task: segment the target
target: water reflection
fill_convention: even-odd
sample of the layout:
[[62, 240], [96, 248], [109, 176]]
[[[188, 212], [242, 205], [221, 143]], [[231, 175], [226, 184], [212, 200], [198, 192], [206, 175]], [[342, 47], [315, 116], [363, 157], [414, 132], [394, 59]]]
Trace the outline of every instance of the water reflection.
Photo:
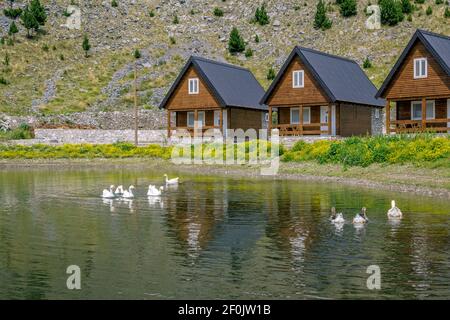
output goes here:
[[[156, 184], [161, 179], [157, 172], [137, 170], [104, 171], [81, 170], [55, 171], [0, 171], [0, 237], [0, 297], [27, 298], [74, 297], [74, 293], [65, 290], [65, 267], [76, 262], [85, 273], [84, 298], [126, 297], [131, 298], [153, 297], [166, 298], [424, 298], [432, 297], [450, 298], [449, 202], [401, 194], [395, 196], [405, 215], [402, 221], [388, 221], [386, 215], [393, 194], [292, 181], [230, 179], [184, 176], [182, 185], [166, 187], [161, 197], [146, 197], [148, 183]], [[120, 180], [137, 187], [135, 200], [98, 199], [98, 186], [110, 184]], [[383, 273], [382, 291], [369, 292], [365, 285], [367, 278], [366, 269], [371, 264], [379, 265]], [[369, 209], [370, 223], [360, 226], [352, 225], [351, 219], [364, 205]], [[343, 224], [332, 224], [329, 219], [330, 209], [334, 205], [348, 220]]]

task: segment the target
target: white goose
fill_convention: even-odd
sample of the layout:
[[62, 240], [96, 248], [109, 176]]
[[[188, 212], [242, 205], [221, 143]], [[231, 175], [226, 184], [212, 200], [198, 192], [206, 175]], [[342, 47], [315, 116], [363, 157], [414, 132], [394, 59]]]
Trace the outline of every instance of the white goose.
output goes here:
[[172, 179], [168, 179], [168, 175], [166, 174], [164, 174], [166, 185], [177, 185], [179, 182], [179, 177], [174, 178]]
[[331, 215], [330, 219], [332, 223], [339, 224], [341, 224], [345, 222], [345, 220], [342, 213], [336, 213], [336, 211], [335, 207], [332, 207], [331, 210]]
[[400, 219], [402, 218], [402, 214], [401, 210], [397, 207], [396, 206], [395, 200], [392, 200], [391, 203], [391, 207], [388, 211], [387, 214], [388, 218], [393, 219]]
[[366, 213], [366, 209], [367, 208], [363, 207], [360, 213], [357, 214], [353, 220], [353, 224], [358, 225], [366, 224], [369, 220], [367, 217]]
[[115, 198], [115, 195], [113, 191], [114, 187], [114, 185], [111, 185], [109, 189], [110, 190], [104, 189], [102, 194], [102, 198], [108, 199], [112, 199]]
[[159, 188], [155, 188], [157, 187], [153, 185], [149, 185], [148, 191], [147, 195], [150, 196], [159, 196], [161, 195], [164, 188], [162, 186], [158, 189]]
[[114, 195], [123, 195], [124, 191], [123, 186], [121, 185], [119, 186], [118, 186], [114, 193], [116, 194]]
[[133, 190], [136, 188], [133, 186], [134, 185], [130, 186], [128, 190], [124, 190], [124, 192], [122, 196], [122, 198], [127, 199], [133, 199], [134, 197]]

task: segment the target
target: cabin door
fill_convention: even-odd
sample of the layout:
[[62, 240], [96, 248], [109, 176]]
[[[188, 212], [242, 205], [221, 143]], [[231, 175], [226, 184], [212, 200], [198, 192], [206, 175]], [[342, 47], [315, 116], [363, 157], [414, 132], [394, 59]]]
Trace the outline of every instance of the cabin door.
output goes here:
[[[320, 122], [323, 123], [328, 123], [328, 106], [321, 106], [320, 109]], [[327, 131], [328, 133], [328, 125], [325, 125], [321, 126], [321, 131]]]

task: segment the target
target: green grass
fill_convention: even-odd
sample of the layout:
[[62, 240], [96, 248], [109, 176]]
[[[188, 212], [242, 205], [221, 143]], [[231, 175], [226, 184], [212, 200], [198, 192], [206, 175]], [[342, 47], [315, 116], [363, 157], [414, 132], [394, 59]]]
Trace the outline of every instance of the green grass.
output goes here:
[[412, 164], [417, 166], [438, 167], [450, 168], [450, 136], [438, 136], [431, 134], [422, 134], [409, 136], [397, 135], [393, 136], [359, 137], [354, 137], [342, 140], [332, 141], [323, 140], [312, 143], [307, 143], [301, 140], [295, 144], [292, 149], [285, 153], [281, 159], [285, 162], [294, 162], [315, 161], [320, 164], [338, 164], [347, 167], [359, 166], [360, 167], [367, 167], [375, 163], [382, 164]]

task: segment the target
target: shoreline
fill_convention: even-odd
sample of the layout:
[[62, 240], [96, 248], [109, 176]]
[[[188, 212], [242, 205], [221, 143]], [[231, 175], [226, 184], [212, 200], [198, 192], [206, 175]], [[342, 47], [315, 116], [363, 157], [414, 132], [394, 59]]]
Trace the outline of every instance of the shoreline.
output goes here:
[[0, 171], [6, 169], [37, 169], [45, 167], [51, 167], [57, 170], [65, 170], [71, 168], [90, 168], [110, 170], [116, 168], [143, 168], [148, 169], [157, 168], [180, 173], [237, 178], [243, 177], [253, 179], [303, 181], [308, 181], [322, 183], [335, 183], [350, 186], [413, 194], [450, 200], [450, 169], [439, 169], [419, 168], [407, 165], [391, 165], [385, 166], [373, 165], [366, 168], [352, 167], [345, 170], [339, 165], [321, 165], [313, 162], [297, 163], [285, 163], [281, 162], [278, 174], [274, 176], [261, 176], [260, 171], [261, 166], [239, 165], [228, 166], [222, 165], [202, 165], [174, 164], [166, 160], [146, 158], [128, 158], [126, 159], [19, 159], [10, 160], [0, 159]]

